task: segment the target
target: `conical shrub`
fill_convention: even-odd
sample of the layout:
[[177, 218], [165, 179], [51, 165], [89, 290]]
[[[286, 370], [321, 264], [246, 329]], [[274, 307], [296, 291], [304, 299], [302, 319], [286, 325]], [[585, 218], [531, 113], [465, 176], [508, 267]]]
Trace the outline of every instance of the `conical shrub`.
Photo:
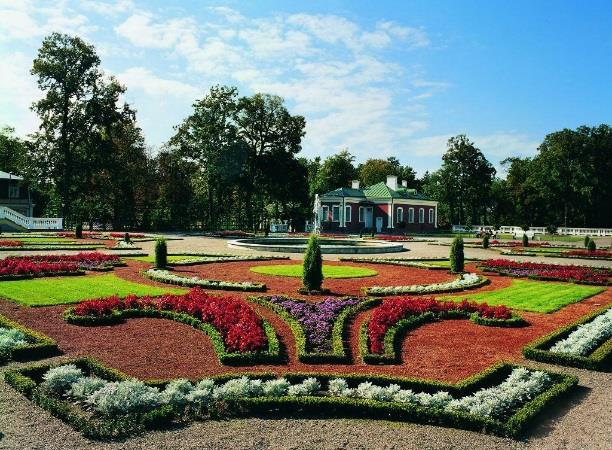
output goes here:
[[460, 273], [464, 271], [464, 240], [459, 236], [455, 237], [452, 243], [450, 253], [450, 260], [451, 272]]
[[320, 245], [318, 237], [314, 234], [310, 236], [304, 257], [302, 281], [305, 289], [309, 291], [320, 291], [324, 277], [323, 278], [322, 263], [322, 257]]
[[155, 268], [165, 268], [167, 265], [167, 244], [165, 238], [160, 238], [156, 240], [155, 249]]

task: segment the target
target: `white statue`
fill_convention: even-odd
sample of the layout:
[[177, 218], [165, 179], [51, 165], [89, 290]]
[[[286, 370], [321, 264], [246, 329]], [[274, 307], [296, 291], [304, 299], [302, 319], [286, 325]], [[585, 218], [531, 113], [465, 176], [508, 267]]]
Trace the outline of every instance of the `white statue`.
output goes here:
[[314, 226], [313, 233], [320, 234], [321, 223], [322, 209], [320, 199], [318, 194], [315, 194], [315, 198], [313, 210], [314, 216]]

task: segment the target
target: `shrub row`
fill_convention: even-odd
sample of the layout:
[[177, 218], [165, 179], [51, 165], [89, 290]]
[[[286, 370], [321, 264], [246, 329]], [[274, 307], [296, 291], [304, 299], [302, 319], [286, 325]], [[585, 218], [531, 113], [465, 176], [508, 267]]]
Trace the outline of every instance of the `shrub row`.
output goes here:
[[607, 305], [569, 325], [554, 331], [549, 334], [530, 343], [522, 349], [523, 354], [526, 358], [548, 363], [599, 371], [609, 371], [612, 367], [612, 339], [607, 340], [587, 356], [574, 355], [566, 353], [552, 352], [549, 349], [558, 341], [566, 338], [581, 325], [590, 322], [596, 317], [606, 312], [612, 305]]
[[[518, 438], [536, 417], [555, 400], [563, 396], [577, 384], [577, 378], [563, 374], [547, 373], [552, 383], [548, 388], [524, 404], [505, 421], [465, 413], [425, 407], [419, 405], [354, 398], [325, 396], [281, 397], [260, 397], [239, 399], [233, 406], [234, 413], [246, 416], [291, 417], [313, 416], [322, 417], [347, 417], [381, 419], [448, 426]], [[88, 437], [98, 439], [118, 438], [149, 429], [156, 429], [170, 426], [179, 419], [176, 412], [166, 405], [144, 414], [112, 418], [96, 418], [67, 400], [49, 395], [37, 388], [46, 372], [53, 366], [41, 365], [7, 371], [4, 376], [7, 383], [53, 415], [63, 420]], [[480, 389], [496, 385], [509, 375], [516, 366], [501, 364], [492, 367], [469, 379], [457, 384], [449, 384], [416, 379], [356, 375], [342, 376], [352, 387], [365, 380], [375, 383], [395, 383], [406, 389], [428, 392], [447, 391], [456, 395], [468, 395]], [[123, 373], [108, 368], [89, 358], [69, 361], [87, 373], [109, 381], [122, 381], [128, 378]], [[301, 381], [308, 377], [315, 376], [323, 386], [338, 375], [324, 374], [296, 374], [286, 374], [284, 378], [291, 382]], [[227, 375], [215, 377], [215, 381], [226, 381], [241, 375]], [[274, 378], [269, 374], [259, 374], [250, 376], [262, 379]]]
[[[60, 352], [55, 341], [47, 336], [37, 332], [9, 319], [0, 314], [0, 327], [4, 328], [15, 329], [21, 332], [25, 335], [28, 342], [27, 344], [17, 346], [12, 348], [10, 352], [10, 359], [18, 361], [25, 361], [45, 358], [59, 354]], [[0, 357], [0, 365], [4, 362]]]

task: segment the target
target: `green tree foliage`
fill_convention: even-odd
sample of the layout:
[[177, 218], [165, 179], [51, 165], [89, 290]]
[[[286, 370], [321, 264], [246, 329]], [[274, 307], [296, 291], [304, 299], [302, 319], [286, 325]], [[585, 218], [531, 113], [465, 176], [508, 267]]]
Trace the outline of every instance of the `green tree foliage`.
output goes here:
[[320, 245], [318, 237], [314, 233], [309, 238], [304, 257], [303, 268], [303, 276], [302, 280], [305, 289], [309, 291], [320, 291], [323, 282], [322, 257]]
[[409, 188], [417, 188], [416, 173], [410, 166], [402, 166], [397, 158], [391, 157], [387, 159], [369, 159], [357, 168], [359, 179], [363, 186], [370, 186], [380, 182], [385, 182], [388, 175], [396, 175], [399, 180], [406, 180]]
[[155, 247], [155, 268], [165, 268], [167, 265], [167, 243], [164, 238], [160, 238], [156, 240]]
[[351, 180], [357, 179], [357, 172], [354, 166], [355, 158], [346, 148], [338, 153], [330, 156], [325, 159], [318, 170], [316, 175], [314, 192], [320, 194], [325, 193], [340, 187], [346, 187], [350, 186]]
[[456, 236], [453, 240], [450, 251], [450, 262], [451, 272], [456, 273], [462, 273], [464, 270], [464, 241], [460, 236]]
[[587, 248], [590, 251], [595, 251], [596, 249], [596, 244], [594, 240], [592, 239], [590, 239], [588, 243]]
[[0, 127], [0, 170], [17, 175], [22, 175], [24, 168], [26, 152], [26, 146], [24, 142], [14, 134], [14, 129], [5, 125], [4, 127]]

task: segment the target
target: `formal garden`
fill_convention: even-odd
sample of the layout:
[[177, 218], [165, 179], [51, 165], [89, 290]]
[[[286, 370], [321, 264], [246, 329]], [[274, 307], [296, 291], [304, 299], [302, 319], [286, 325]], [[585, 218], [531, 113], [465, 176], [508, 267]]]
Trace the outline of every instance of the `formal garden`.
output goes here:
[[[322, 258], [320, 238], [312, 234], [302, 257], [244, 251], [232, 253], [185, 251], [180, 237], [119, 233], [91, 233], [76, 239], [73, 233], [46, 233], [37, 235], [3, 235], [2, 248], [11, 249], [0, 261], [0, 357], [6, 382], [36, 408], [42, 408], [91, 440], [122, 440], [152, 431], [184, 427], [194, 422], [228, 420], [240, 417], [285, 418], [364, 418], [437, 425], [520, 439], [524, 438], [577, 387], [580, 378], [558, 369], [574, 367], [601, 372], [610, 371], [612, 351], [612, 267], [499, 259], [494, 248], [485, 249], [490, 258], [464, 256], [476, 245], [457, 237], [447, 249], [449, 256], [411, 257], [408, 239], [403, 253], [354, 257]], [[227, 236], [187, 239], [220, 240], [224, 246]]]

